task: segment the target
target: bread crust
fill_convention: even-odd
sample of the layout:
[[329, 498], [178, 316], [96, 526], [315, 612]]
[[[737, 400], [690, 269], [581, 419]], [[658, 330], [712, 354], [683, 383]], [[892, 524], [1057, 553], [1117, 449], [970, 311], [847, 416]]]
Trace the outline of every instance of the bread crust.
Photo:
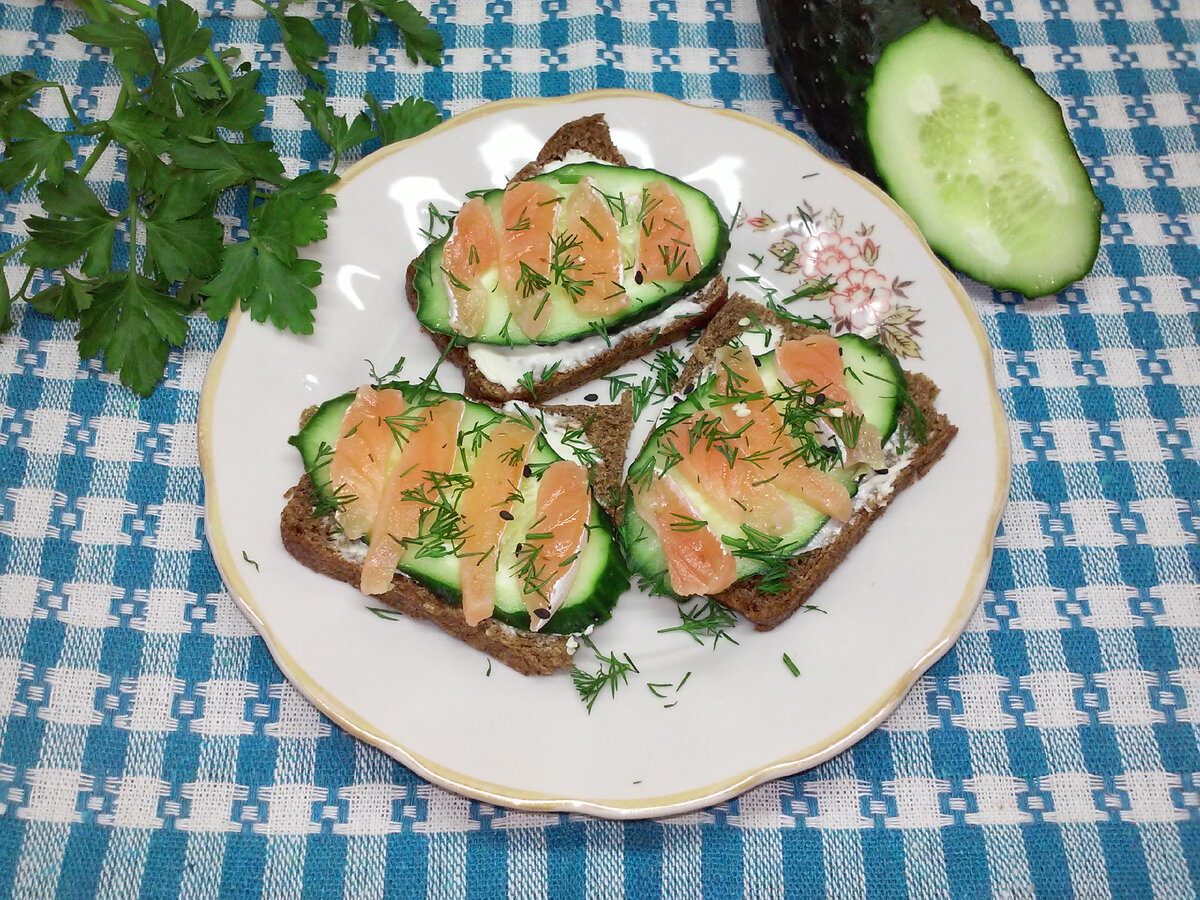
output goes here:
[[[927, 438], [895, 480], [891, 495], [881, 505], [859, 508], [828, 545], [800, 555], [789, 562], [785, 590], [775, 594], [763, 594], [757, 590], [762, 576], [752, 576], [713, 596], [721, 604], [743, 615], [760, 631], [771, 630], [792, 616], [832, 573], [899, 493], [920, 479], [943, 454], [957, 432], [957, 428], [933, 404], [939, 389], [930, 379], [920, 373], [906, 373], [908, 391], [925, 418]], [[741, 295], [735, 294], [705, 330], [683, 370], [676, 391], [693, 382], [719, 349], [744, 330], [743, 320], [750, 318], [778, 328], [786, 339], [804, 338], [816, 330], [803, 325], [782, 320], [771, 311]], [[906, 409], [902, 414], [899, 427], [911, 428], [912, 412]]]
[[[573, 666], [568, 636], [520, 631], [490, 618], [476, 626], [467, 625], [460, 606], [452, 606], [414, 578], [397, 573], [388, 592], [371, 598], [413, 618], [431, 621], [445, 632], [486, 653], [524, 675], [547, 675]], [[347, 542], [338, 533], [332, 516], [315, 516], [311, 481], [306, 474], [285, 495], [287, 501], [280, 518], [281, 539], [286, 550], [306, 568], [358, 588], [363, 567], [343, 552]], [[610, 515], [614, 512], [611, 498], [618, 496], [626, 446], [633, 423], [631, 395], [626, 391], [616, 405], [543, 407], [546, 411], [567, 419], [582, 429], [602, 459], [592, 470], [593, 494]]]
[[[543, 402], [591, 381], [655, 350], [673, 343], [709, 322], [727, 300], [727, 281], [719, 275], [689, 299], [703, 308], [693, 315], [681, 316], [659, 330], [639, 329], [636, 324], [612, 336], [612, 344], [605, 352], [571, 368], [560, 366], [549, 379], [534, 382], [532, 391], [523, 384], [511, 390], [483, 375], [463, 346], [450, 347], [452, 337], [421, 326], [449, 362], [462, 370], [465, 382], [464, 393], [473, 399], [494, 403], [510, 401]], [[536, 158], [517, 172], [509, 183], [528, 179], [541, 173], [546, 164], [562, 160], [570, 150], [582, 151], [614, 165], [624, 166], [628, 163], [612, 141], [608, 126], [602, 114], [594, 114], [564, 124], [549, 138]], [[415, 260], [407, 268], [405, 290], [406, 301], [415, 314], [418, 307], [415, 279]]]

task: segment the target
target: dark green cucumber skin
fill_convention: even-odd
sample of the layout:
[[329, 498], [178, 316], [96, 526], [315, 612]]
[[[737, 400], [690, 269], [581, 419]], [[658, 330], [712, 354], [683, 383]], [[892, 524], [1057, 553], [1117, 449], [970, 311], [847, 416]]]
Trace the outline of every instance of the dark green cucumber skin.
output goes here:
[[[1035, 78], [985, 20], [971, 0], [757, 0], [766, 40], [780, 82], [823, 140], [834, 146], [851, 166], [893, 194], [892, 187], [881, 174], [883, 154], [887, 148], [873, 148], [867, 129], [868, 91], [874, 83], [877, 63], [890, 45], [934, 19], [996, 45], [1024, 73], [1032, 87], [1041, 92]], [[957, 257], [953, 248], [930, 244], [954, 268], [985, 281], [998, 290], [1012, 290], [1030, 297], [1053, 294], [1090, 272], [1099, 253], [1101, 203], [1093, 188], [1093, 243], [1077, 267], [1046, 279], [1030, 278], [1028, 273], [1011, 271], [1003, 275], [984, 275]], [[1058, 119], [1064, 146], [1074, 147], [1064, 120]]]
[[[719, 274], [730, 246], [729, 225], [720, 214], [712, 200], [708, 197], [713, 218], [717, 223], [718, 236], [713, 257], [694, 277], [660, 299], [621, 314], [597, 319], [611, 335], [658, 315], [673, 303], [702, 289]], [[427, 247], [413, 264], [413, 288], [417, 298], [416, 317], [426, 329], [453, 337], [456, 333], [425, 315], [422, 298], [430, 293], [435, 278], [440, 277], [442, 252], [449, 233]], [[595, 336], [596, 331], [588, 329], [570, 337], [546, 341], [532, 340], [516, 333], [508, 341], [492, 338], [474, 337], [471, 342], [522, 345], [553, 345], [572, 340], [580, 340]], [[566, 166], [548, 173], [547, 177], [563, 183], [577, 183], [595, 164], [579, 163]], [[620, 168], [645, 173], [647, 181], [661, 179], [671, 183], [684, 184], [674, 177], [656, 170], [628, 166]], [[478, 196], [502, 195], [503, 189], [498, 188]], [[540, 176], [528, 180], [542, 180]]]
[[[579, 634], [590, 626], [608, 621], [619, 597], [630, 585], [630, 575], [616, 527], [608, 513], [593, 500], [591, 517], [601, 525], [609, 543], [607, 557], [604, 567], [594, 581], [594, 590], [587, 598], [558, 610], [539, 632], [549, 634]], [[337, 433], [347, 408], [354, 399], [356, 391], [350, 391], [321, 403], [297, 433], [288, 438], [288, 443], [298, 450], [317, 497], [324, 502], [329, 500], [328, 465], [313, 467], [322, 443], [329, 443], [324, 436]], [[416, 580], [449, 605], [461, 606], [461, 591], [421, 572], [404, 570], [405, 575]], [[521, 631], [529, 631], [529, 614], [513, 614], [498, 607], [493, 612], [492, 618]], [[481, 405], [458, 394], [439, 392], [443, 396], [477, 406]], [[415, 388], [410, 385], [398, 385], [409, 398]]]
[[874, 69], [886, 47], [934, 17], [1004, 48], [1008, 56], [1020, 65], [1016, 57], [984, 19], [971, 0], [757, 0], [767, 45], [780, 82], [821, 138], [836, 148], [855, 169], [882, 184], [866, 132], [866, 92], [874, 78]]

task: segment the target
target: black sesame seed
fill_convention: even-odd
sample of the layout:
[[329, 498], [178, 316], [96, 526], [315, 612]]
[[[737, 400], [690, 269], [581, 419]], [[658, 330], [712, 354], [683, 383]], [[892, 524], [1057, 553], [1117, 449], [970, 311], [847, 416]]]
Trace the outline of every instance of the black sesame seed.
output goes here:
[[819, 392], [815, 395], [814, 399], [817, 404], [825, 403], [826, 399], [826, 394]]
[[544, 620], [548, 620], [551, 616], [550, 610], [543, 608], [539, 607], [535, 608], [534, 612], [540, 619]]
[[684, 387], [683, 392], [686, 395], [690, 395], [694, 391], [695, 387], [693, 384], [689, 384]]
[[501, 518], [507, 521], [512, 521], [514, 518], [513, 514], [507, 510], [501, 510], [499, 514]]
[[532, 469], [530, 465], [525, 464], [522, 471], [523, 477], [532, 477]]
[[683, 397], [679, 395], [674, 395], [672, 399], [675, 403], [679, 403], [683, 401]]
[[874, 469], [875, 474], [883, 475], [888, 473], [889, 469], [885, 467], [886, 468], [878, 468]]
[[842, 347], [839, 346], [838, 351], [839, 349], [839, 356], [843, 355], [844, 352]]
[[594, 402], [598, 400], [598, 395], [595, 393], [590, 393], [584, 396], [584, 400], [588, 402]]
[[634, 280], [636, 284], [642, 284], [644, 280], [644, 277], [640, 269], [635, 272]]
[[760, 359], [758, 357], [754, 357], [754, 360], [756, 367], [761, 367], [762, 364]]
[[521, 553], [523, 547], [523, 543], [518, 543], [515, 548], [514, 552], [518, 555]]

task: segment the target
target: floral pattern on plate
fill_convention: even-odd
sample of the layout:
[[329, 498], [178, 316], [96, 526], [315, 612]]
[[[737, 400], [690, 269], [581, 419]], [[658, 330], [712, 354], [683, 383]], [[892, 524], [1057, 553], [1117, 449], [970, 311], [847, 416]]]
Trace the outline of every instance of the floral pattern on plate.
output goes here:
[[872, 237], [876, 226], [864, 222], [848, 235], [844, 216], [833, 206], [827, 212], [814, 208], [806, 199], [782, 220], [767, 212], [739, 217], [734, 228], [745, 226], [775, 238], [767, 249], [776, 262], [775, 270], [785, 275], [799, 275], [801, 279], [795, 292], [830, 305], [829, 320], [834, 331], [878, 335], [884, 344], [899, 357], [921, 357], [919, 342], [923, 320], [918, 318], [919, 310], [907, 302], [906, 290], [913, 283], [876, 268], [882, 248]]

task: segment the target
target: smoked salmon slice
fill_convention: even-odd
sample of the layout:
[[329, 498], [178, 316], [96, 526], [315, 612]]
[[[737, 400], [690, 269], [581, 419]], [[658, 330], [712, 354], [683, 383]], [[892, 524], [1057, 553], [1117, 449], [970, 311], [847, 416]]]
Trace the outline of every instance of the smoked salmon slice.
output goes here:
[[[744, 402], [750, 414], [742, 419], [747, 443], [751, 453], [757, 453], [756, 459], [761, 459], [762, 473], [758, 478], [773, 478], [771, 486], [796, 496], [812, 508], [845, 522], [852, 513], [852, 503], [847, 487], [827, 472], [815, 467], [804, 466], [797, 461], [786, 463], [784, 458], [793, 446], [784, 429], [781, 415], [769, 396], [749, 349], [742, 347], [723, 351], [721, 358], [722, 365], [718, 377], [718, 391], [728, 391], [728, 383], [734, 383], [736, 393], [764, 397]], [[723, 408], [733, 412], [736, 419], [737, 405]], [[840, 358], [834, 350], [840, 374]]]
[[418, 535], [422, 512], [430, 508], [419, 497], [435, 497], [437, 475], [451, 472], [457, 447], [457, 435], [464, 408], [464, 401], [446, 399], [424, 409], [419, 420], [400, 429], [400, 453], [384, 485], [363, 568], [360, 587], [363, 593], [371, 595], [383, 593], [391, 586], [404, 541]]
[[511, 511], [517, 498], [523, 467], [536, 435], [535, 431], [523, 423], [508, 421], [494, 427], [470, 466], [471, 485], [463, 491], [458, 505], [463, 531], [463, 542], [459, 562], [463, 612], [467, 624], [472, 626], [492, 615], [496, 582], [497, 548], [506, 527], [513, 518]]
[[666, 557], [671, 588], [680, 596], [705, 595], [720, 592], [733, 584], [737, 577], [736, 564], [731, 553], [713, 529], [698, 518], [696, 510], [678, 486], [668, 477], [654, 477], [646, 484], [635, 487], [633, 493], [636, 512], [651, 528], [658, 538]]
[[551, 305], [547, 297], [551, 287], [550, 270], [555, 232], [563, 200], [553, 187], [542, 182], [524, 181], [510, 185], [504, 192], [501, 207], [502, 229], [500, 233], [501, 277], [514, 321], [524, 334], [535, 339], [542, 334], [550, 318]]
[[537, 631], [559, 606], [574, 579], [576, 558], [581, 553], [587, 538], [587, 525], [590, 515], [590, 496], [587, 470], [573, 462], [558, 459], [544, 470], [538, 485], [534, 519], [518, 553], [518, 575], [523, 578], [523, 600], [531, 615], [531, 631]]
[[824, 393], [827, 398], [845, 403], [847, 411], [857, 413], [858, 409], [846, 386], [845, 377], [838, 341], [829, 334], [823, 333], [796, 340], [785, 340], [778, 346], [776, 358], [783, 380], [790, 386], [807, 383], [814, 390]]
[[645, 186], [642, 193], [642, 204], [638, 215], [640, 232], [637, 265], [643, 280], [685, 282], [696, 276], [702, 268], [699, 256], [695, 249], [693, 233], [682, 201], [666, 182], [654, 181]]
[[562, 227], [564, 238], [572, 248], [569, 252], [573, 258], [568, 281], [564, 279], [563, 285], [576, 310], [584, 316], [607, 316], [629, 305], [630, 299], [624, 288], [624, 274], [619, 226], [606, 201], [599, 194], [591, 178], [583, 178], [565, 202]]
[[[818, 391], [831, 400], [843, 402], [842, 415], [861, 415], [860, 410], [848, 388], [837, 340], [828, 334], [818, 334], [803, 339], [785, 341], [780, 344], [776, 356], [780, 372], [788, 385], [808, 384], [811, 392]], [[874, 468], [884, 464], [885, 459], [881, 445], [881, 436], [877, 427], [863, 420], [858, 428], [854, 446], [847, 447], [844, 464], [848, 466], [863, 463]]]
[[447, 290], [450, 299], [450, 323], [455, 330], [468, 338], [478, 334], [486, 321], [489, 290], [483, 279], [496, 268], [499, 258], [499, 241], [490, 209], [481, 198], [472, 198], [466, 202], [457, 214], [443, 251], [443, 264]]
[[405, 407], [403, 393], [393, 389], [376, 390], [367, 384], [359, 388], [344, 416], [330, 463], [330, 487], [339, 504], [337, 519], [346, 537], [356, 541], [369, 531], [376, 517], [387, 474], [389, 459], [396, 446], [395, 436], [386, 419], [402, 415]]

